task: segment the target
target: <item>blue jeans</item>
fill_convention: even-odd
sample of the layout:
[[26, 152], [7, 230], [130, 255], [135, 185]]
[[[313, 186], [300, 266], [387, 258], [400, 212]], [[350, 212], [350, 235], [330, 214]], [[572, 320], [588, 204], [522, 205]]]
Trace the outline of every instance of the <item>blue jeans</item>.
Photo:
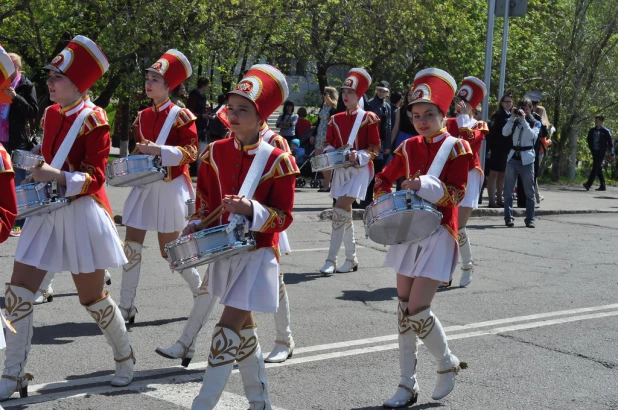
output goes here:
[[505, 174], [504, 195], [504, 217], [506, 222], [513, 221], [513, 191], [516, 184], [518, 175], [521, 176], [526, 196], [526, 214], [525, 223], [534, 222], [535, 206], [535, 194], [534, 171], [534, 163], [523, 165], [521, 160], [512, 159], [507, 162]]
[[[14, 168], [15, 175], [14, 178], [14, 182], [16, 187], [20, 185], [22, 181], [26, 178], [27, 174], [27, 173], [24, 169]], [[17, 219], [14, 224], [14, 227], [19, 227], [19, 228], [23, 227], [23, 226], [25, 219]]]

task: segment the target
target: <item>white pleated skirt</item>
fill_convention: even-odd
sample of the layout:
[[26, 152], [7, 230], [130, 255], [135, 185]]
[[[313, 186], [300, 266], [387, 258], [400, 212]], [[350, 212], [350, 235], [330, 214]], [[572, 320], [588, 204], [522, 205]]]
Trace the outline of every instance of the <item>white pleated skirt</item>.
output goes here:
[[461, 207], [467, 207], [477, 209], [481, 189], [484, 179], [484, 175], [479, 169], [475, 168], [475, 169], [469, 171], [468, 176], [468, 181], [465, 195], [459, 205]]
[[185, 202], [189, 199], [195, 199], [195, 191], [184, 175], [182, 175], [169, 182], [159, 181], [145, 185], [133, 187], [125, 203], [123, 210], [123, 224], [137, 229], [167, 233], [182, 231], [187, 223], [186, 219], [187, 209]]
[[260, 249], [224, 260], [215, 262], [209, 265], [210, 280], [209, 287], [213, 294], [219, 297], [221, 304], [243, 310], [257, 312], [275, 313], [278, 309], [279, 297], [279, 264], [273, 248], [260, 248]]
[[387, 252], [384, 263], [384, 267], [392, 267], [396, 273], [412, 278], [419, 277], [424, 277], [443, 282], [449, 282], [451, 278], [458, 261], [458, 243], [445, 227], [442, 224], [437, 231], [427, 238], [415, 243], [407, 244], [391, 245]]
[[354, 167], [334, 169], [334, 172], [331, 184], [331, 197], [337, 199], [338, 197], [345, 196], [352, 197], [364, 201], [368, 185], [373, 177], [373, 169], [366, 165], [359, 168]]
[[292, 251], [286, 231], [282, 231], [284, 232], [279, 233], [279, 249], [280, 255], [287, 255], [291, 253]]
[[122, 244], [114, 224], [109, 215], [91, 196], [84, 196], [73, 201], [68, 205], [53, 212], [26, 218], [16, 250], [15, 260], [42, 270], [56, 272], [68, 271], [74, 274], [83, 273], [91, 273], [98, 269], [116, 268], [126, 264], [127, 260], [124, 254]]

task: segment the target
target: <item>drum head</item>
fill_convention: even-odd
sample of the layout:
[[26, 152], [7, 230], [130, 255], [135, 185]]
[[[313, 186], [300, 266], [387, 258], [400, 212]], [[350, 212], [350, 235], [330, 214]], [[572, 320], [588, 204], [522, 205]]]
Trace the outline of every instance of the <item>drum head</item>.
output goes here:
[[155, 182], [164, 179], [165, 173], [154, 170], [152, 171], [136, 172], [123, 175], [116, 176], [112, 178], [108, 178], [107, 183], [111, 186], [123, 187], [140, 186]]
[[372, 223], [367, 230], [367, 234], [371, 240], [377, 243], [388, 245], [417, 242], [429, 236], [439, 228], [441, 219], [437, 214], [429, 211], [419, 210], [409, 210], [409, 211], [394, 213], [379, 219]]

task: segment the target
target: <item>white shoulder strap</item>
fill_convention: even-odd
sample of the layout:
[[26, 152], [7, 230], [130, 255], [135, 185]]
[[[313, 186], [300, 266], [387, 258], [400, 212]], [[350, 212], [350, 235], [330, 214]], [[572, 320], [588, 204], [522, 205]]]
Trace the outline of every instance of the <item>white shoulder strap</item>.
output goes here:
[[441, 146], [428, 171], [427, 174], [439, 179], [440, 176], [452, 149], [454, 145], [458, 139], [451, 136], [447, 136], [445, 140]]
[[347, 145], [351, 148], [355, 147], [354, 146], [355, 140], [366, 112], [361, 108], [359, 108], [357, 114], [354, 124], [347, 142]]
[[[257, 151], [257, 152], [239, 191], [239, 196], [243, 196], [249, 200], [251, 200], [256, 190], [265, 168], [267, 162], [270, 155], [275, 148], [262, 139]], [[244, 217], [243, 215], [234, 214], [230, 216], [230, 223], [226, 230], [227, 232], [231, 232], [237, 225], [243, 221]]]
[[84, 108], [80, 113], [72, 125], [68, 132], [59, 149], [55, 155], [50, 165], [54, 168], [60, 170], [66, 159], [75, 141], [77, 136], [83, 125], [86, 118], [93, 110], [90, 108]]
[[174, 123], [178, 114], [181, 110], [181, 107], [174, 105], [170, 110], [168, 114], [161, 130], [157, 138], [156, 143], [158, 145], [164, 145], [168, 137]]

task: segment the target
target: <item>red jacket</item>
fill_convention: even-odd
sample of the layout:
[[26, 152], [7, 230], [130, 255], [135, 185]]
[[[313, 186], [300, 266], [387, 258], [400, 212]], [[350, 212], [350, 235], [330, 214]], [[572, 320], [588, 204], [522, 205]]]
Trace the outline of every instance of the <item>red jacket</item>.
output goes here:
[[[258, 248], [271, 247], [278, 256], [279, 234], [289, 227], [293, 220], [292, 213], [295, 191], [295, 176], [299, 171], [292, 155], [276, 148], [270, 155], [258, 186], [252, 199], [262, 207], [254, 207], [253, 228]], [[258, 144], [242, 147], [236, 137], [216, 141], [208, 145], [201, 158], [202, 162], [198, 171], [196, 211], [191, 220], [204, 220], [210, 212], [220, 205], [225, 195], [237, 195], [256, 154]], [[229, 220], [229, 213], [226, 212], [210, 226], [226, 224]]]
[[[391, 193], [391, 188], [399, 177], [414, 178], [426, 175], [442, 144], [448, 135], [445, 128], [438, 133], [427, 139], [421, 136], [412, 137], [402, 143], [394, 152], [393, 158], [385, 168], [375, 176], [374, 198]], [[445, 226], [456, 239], [458, 232], [458, 205], [465, 195], [468, 177], [469, 164], [472, 154], [469, 144], [460, 138], [453, 147], [439, 179], [442, 186], [442, 197], [435, 203], [443, 216], [441, 224]], [[416, 193], [422, 197], [421, 190]], [[422, 178], [421, 184], [425, 183]]]
[[17, 214], [17, 207], [16, 194], [14, 182], [14, 172], [10, 158], [7, 152], [0, 142], [0, 230], [0, 243], [5, 241], [8, 237], [14, 224]]
[[264, 122], [261, 127], [259, 131], [260, 136], [268, 143], [273, 146], [280, 149], [285, 152], [291, 153], [289, 146], [286, 139], [280, 135], [276, 133]]
[[[196, 117], [186, 107], [179, 112], [171, 130], [164, 145], [169, 146], [173, 146], [182, 152], [183, 156], [178, 166], [167, 166], [167, 176], [164, 181], [169, 182], [183, 174], [191, 184], [191, 181], [188, 169], [188, 165], [197, 159], [197, 143], [198, 137], [195, 122]], [[139, 112], [134, 124], [137, 131], [137, 141], [138, 143], [146, 139], [155, 143], [170, 110], [174, 105], [169, 99], [157, 106], [153, 106]]]
[[[74, 198], [90, 195], [111, 215], [111, 209], [104, 186], [105, 180], [105, 170], [107, 163], [111, 144], [108, 121], [104, 110], [100, 109], [94, 111], [87, 116], [66, 160], [61, 169], [63, 171], [84, 173], [85, 179], [80, 193], [74, 196]], [[67, 108], [61, 108], [57, 103], [47, 108], [42, 120], [43, 132], [42, 153], [47, 163], [51, 163], [54, 156], [60, 147], [70, 128], [81, 111], [86, 108], [85, 102], [81, 99]]]
[[466, 140], [469, 144], [473, 154], [472, 161], [469, 169], [471, 170], [476, 168], [483, 173], [479, 157], [483, 139], [490, 132], [485, 121], [477, 121], [473, 127], [459, 127], [456, 118], [447, 118], [447, 130], [452, 136]]
[[[369, 157], [368, 162], [372, 165], [372, 161], [380, 152], [379, 118], [374, 112], [366, 111], [354, 143], [354, 148], [358, 151], [365, 151]], [[329, 121], [327, 129], [326, 141], [324, 143], [324, 148], [331, 146], [337, 150], [347, 144], [348, 139], [353, 127], [359, 107], [356, 109], [338, 113], [332, 116]]]

